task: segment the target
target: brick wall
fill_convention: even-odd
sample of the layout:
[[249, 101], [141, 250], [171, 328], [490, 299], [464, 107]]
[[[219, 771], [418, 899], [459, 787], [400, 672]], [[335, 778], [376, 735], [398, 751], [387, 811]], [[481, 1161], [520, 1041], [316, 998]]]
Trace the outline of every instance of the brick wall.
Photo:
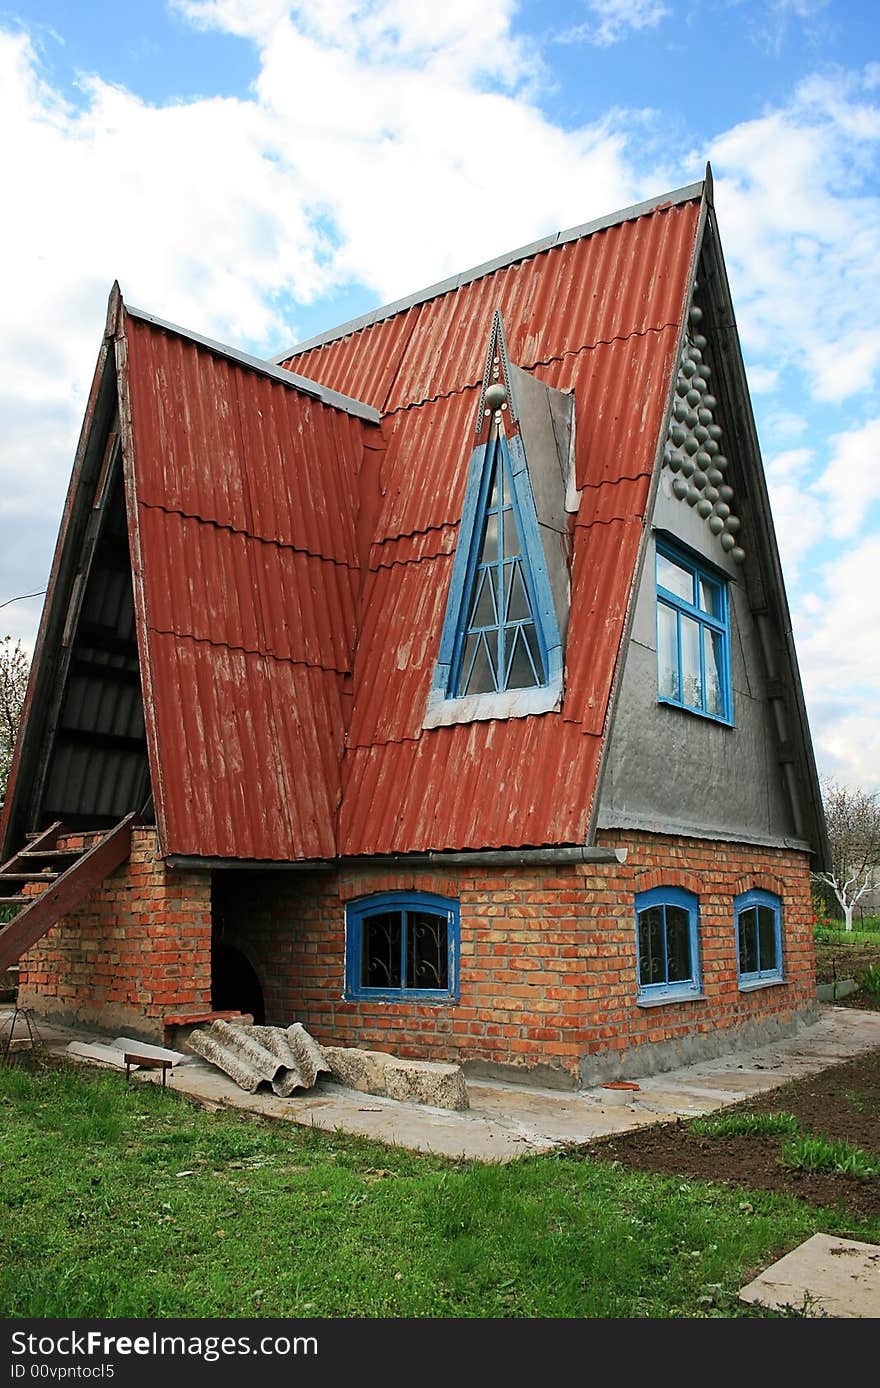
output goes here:
[[[134, 829], [130, 860], [109, 876], [81, 908], [54, 926], [20, 961], [19, 1005], [34, 1007], [39, 1015], [84, 1022], [106, 1032], [124, 1031], [162, 1041], [164, 1033], [163, 1019], [168, 1013], [203, 1012], [211, 1008], [211, 926], [210, 881], [208, 874], [169, 871], [157, 856], [155, 830]], [[97, 836], [73, 835], [59, 841], [59, 847], [79, 847], [94, 842]]]
[[[261, 981], [270, 1025], [300, 1021], [325, 1044], [356, 1044], [419, 1057], [456, 1060], [501, 1074], [528, 1071], [539, 1081], [568, 1084], [666, 1068], [746, 1040], [768, 1039], [814, 1007], [815, 991], [808, 862], [802, 853], [611, 830], [603, 835], [607, 846], [628, 848], [627, 863], [498, 870], [489, 868], [390, 871], [375, 866], [328, 872], [215, 873], [216, 914], [223, 922], [224, 939], [247, 956]], [[135, 830], [131, 858], [96, 891], [87, 905], [52, 929], [22, 960], [20, 1001], [44, 1014], [160, 1038], [168, 1015], [210, 1010], [211, 881], [208, 873], [169, 871], [155, 856], [155, 831]], [[422, 891], [459, 899], [461, 918], [460, 1000], [456, 1004], [344, 1001], [344, 902], [371, 893], [395, 890]], [[699, 894], [703, 999], [646, 1007], [638, 1005], [633, 894], [660, 885], [680, 886]], [[754, 886], [776, 892], [783, 900], [785, 984], [742, 993], [738, 988], [732, 898]]]
[[[670, 1066], [727, 1049], [738, 1040], [770, 1039], [815, 1006], [815, 987], [808, 860], [800, 853], [626, 831], [604, 834], [606, 845], [628, 848], [627, 863], [546, 868], [393, 871], [372, 867], [338, 873], [298, 872], [261, 877], [229, 874], [222, 883], [225, 938], [247, 956], [262, 982], [269, 1024], [301, 1022], [323, 1043], [367, 1046], [418, 1057], [467, 1061], [475, 1068], [529, 1070], [540, 1080], [570, 1084]], [[372, 892], [413, 889], [458, 898], [461, 912], [460, 1002], [440, 1005], [344, 1001], [344, 902]], [[686, 888], [699, 894], [701, 965], [704, 999], [647, 1007], [637, 1004], [634, 893], [664, 884]], [[785, 983], [742, 993], [738, 987], [732, 898], [749, 887], [762, 887], [782, 897]]]

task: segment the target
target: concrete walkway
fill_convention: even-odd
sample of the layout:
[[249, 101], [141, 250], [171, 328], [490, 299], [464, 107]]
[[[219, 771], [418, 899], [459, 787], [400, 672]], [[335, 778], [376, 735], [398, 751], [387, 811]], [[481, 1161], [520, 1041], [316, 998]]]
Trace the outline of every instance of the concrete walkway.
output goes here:
[[[283, 1100], [267, 1092], [246, 1093], [225, 1075], [195, 1057], [169, 1071], [168, 1086], [208, 1108], [228, 1107], [332, 1131], [351, 1133], [425, 1152], [488, 1161], [502, 1161], [572, 1143], [583, 1144], [600, 1137], [678, 1118], [708, 1113], [880, 1046], [880, 1013], [824, 1005], [818, 1022], [792, 1038], [650, 1077], [631, 1076], [639, 1090], [618, 1090], [599, 1087], [573, 1092], [473, 1079], [467, 1081], [470, 1109], [459, 1112], [403, 1103], [350, 1090], [323, 1079], [309, 1092]], [[70, 1040], [100, 1041], [106, 1039], [83, 1030], [41, 1025], [40, 1034], [48, 1049], [63, 1055]], [[5, 1035], [11, 1013], [0, 1011], [0, 1038]], [[158, 1072], [144, 1071], [136, 1076], [146, 1082], [158, 1082]]]

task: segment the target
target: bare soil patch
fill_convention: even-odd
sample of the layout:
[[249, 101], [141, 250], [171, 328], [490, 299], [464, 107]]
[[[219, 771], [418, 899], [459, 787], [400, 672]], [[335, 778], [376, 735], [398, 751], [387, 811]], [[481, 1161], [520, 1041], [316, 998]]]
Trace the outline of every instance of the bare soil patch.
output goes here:
[[[783, 1193], [802, 1199], [813, 1206], [830, 1207], [858, 1220], [880, 1220], [880, 1177], [861, 1178], [837, 1173], [811, 1173], [789, 1170], [781, 1164], [783, 1138], [773, 1136], [704, 1136], [694, 1132], [689, 1122], [681, 1120], [604, 1139], [590, 1146], [589, 1155], [615, 1161], [627, 1168]], [[794, 1081], [728, 1109], [723, 1112], [778, 1113], [794, 1113], [804, 1136], [841, 1139], [880, 1158], [880, 1048], [801, 1080]]]

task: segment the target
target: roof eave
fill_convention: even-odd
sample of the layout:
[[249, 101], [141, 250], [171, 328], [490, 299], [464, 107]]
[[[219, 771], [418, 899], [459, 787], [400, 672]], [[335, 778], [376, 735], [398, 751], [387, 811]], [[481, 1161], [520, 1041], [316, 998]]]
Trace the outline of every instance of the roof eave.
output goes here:
[[306, 377], [177, 325], [126, 303], [124, 312], [131, 317], [165, 332], [173, 334], [228, 360], [316, 399], [326, 405], [373, 424], [379, 424], [381, 416], [375, 408], [361, 401], [337, 392]]

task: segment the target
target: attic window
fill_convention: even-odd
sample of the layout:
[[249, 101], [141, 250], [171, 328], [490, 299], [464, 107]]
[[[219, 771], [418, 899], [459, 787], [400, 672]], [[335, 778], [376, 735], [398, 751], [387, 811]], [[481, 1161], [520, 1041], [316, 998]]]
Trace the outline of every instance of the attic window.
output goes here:
[[724, 723], [732, 723], [733, 713], [730, 673], [730, 643], [727, 584], [718, 574], [689, 553], [657, 540], [656, 553], [658, 697], [661, 701]]
[[536, 687], [546, 684], [546, 645], [540, 628], [535, 619], [534, 581], [522, 538], [522, 525], [511, 473], [509, 452], [503, 434], [493, 439], [480, 539], [469, 587], [469, 600], [462, 608], [464, 621], [458, 637], [450, 692], [458, 696]]
[[577, 509], [579, 499], [573, 480], [573, 398], [508, 362], [500, 312], [494, 313], [482, 389], [477, 407], [463, 508], [433, 683], [423, 723], [426, 728], [480, 719], [521, 717], [559, 709], [562, 700], [564, 644], [570, 605], [568, 511]]

